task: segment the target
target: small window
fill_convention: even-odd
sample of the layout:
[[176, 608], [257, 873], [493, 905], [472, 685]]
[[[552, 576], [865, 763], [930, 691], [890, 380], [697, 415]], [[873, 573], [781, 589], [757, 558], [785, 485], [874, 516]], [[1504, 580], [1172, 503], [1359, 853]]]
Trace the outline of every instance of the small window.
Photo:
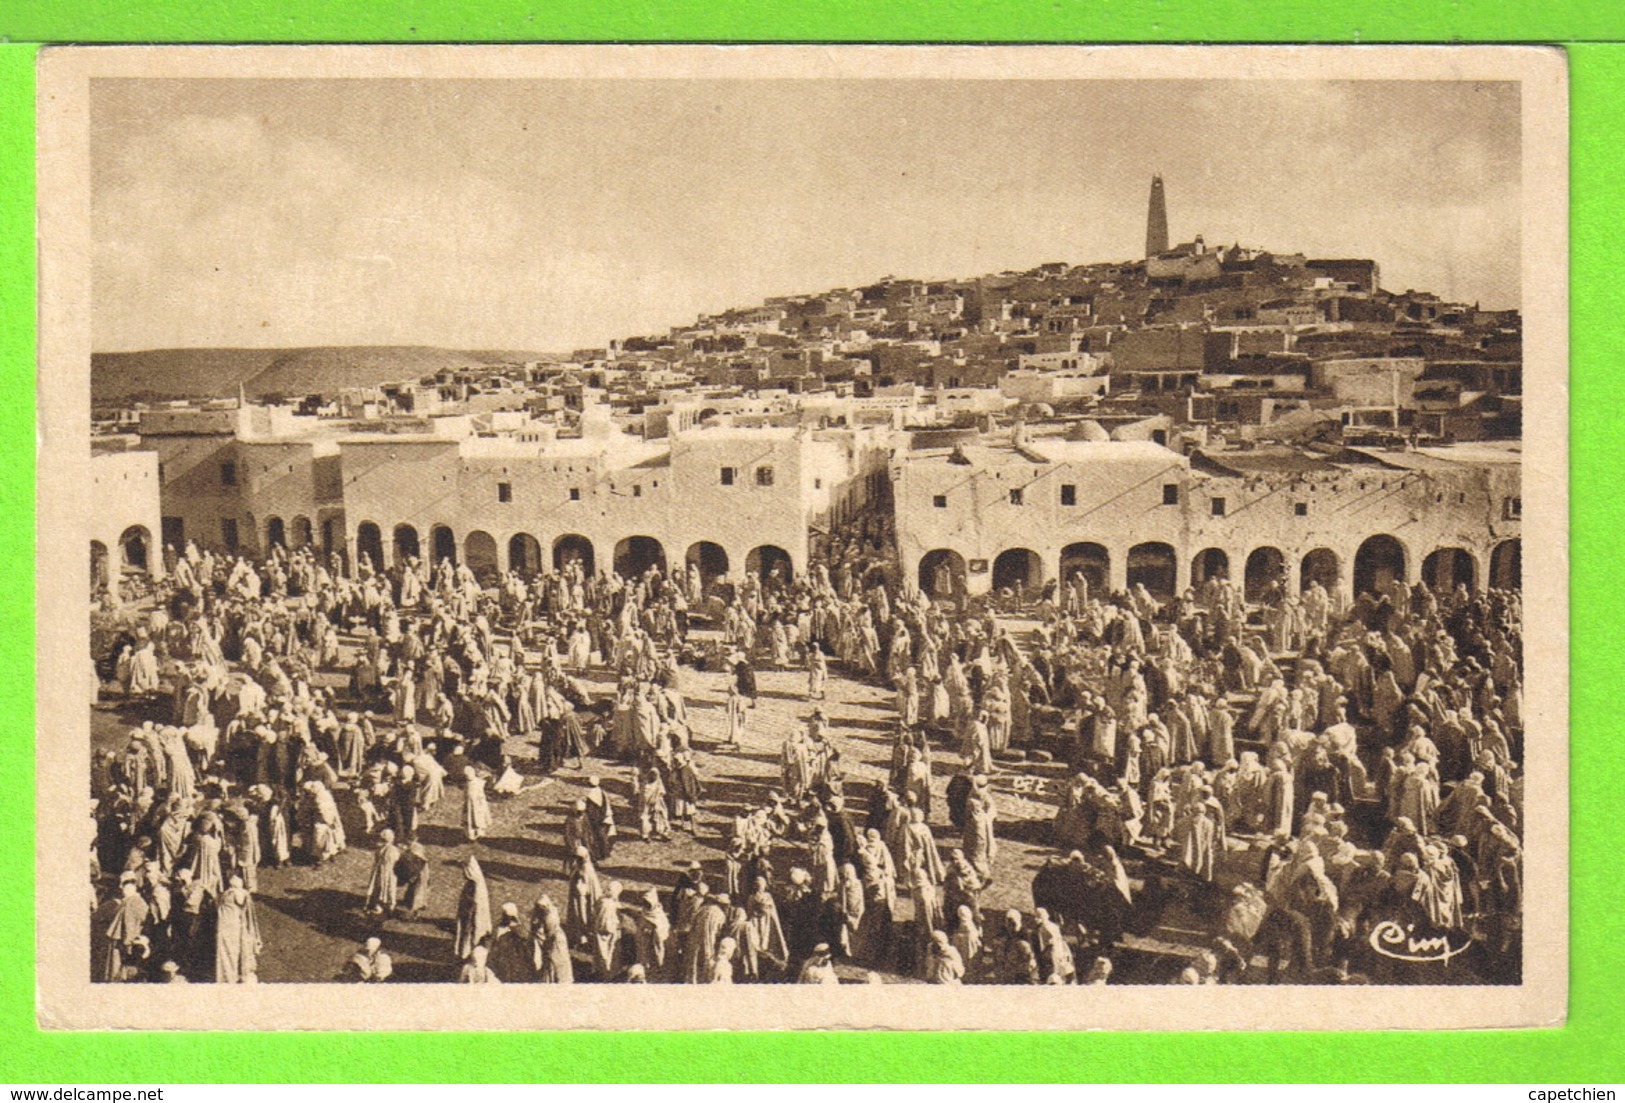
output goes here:
[[633, 489], [633, 498], [639, 498], [642, 494], [642, 489], [641, 484], [634, 484]]
[[1503, 502], [1503, 514], [1505, 520], [1517, 519], [1521, 518], [1521, 497], [1506, 497]]
[[1076, 506], [1076, 486], [1073, 484], [1062, 484], [1060, 490], [1060, 502], [1062, 506]]
[[1298, 502], [1294, 504], [1294, 512], [1295, 516], [1302, 517], [1307, 516], [1309, 512], [1308, 502]]
[[236, 463], [228, 461], [220, 464], [220, 477], [221, 485], [230, 487], [237, 485], [237, 476]]
[[1009, 504], [1018, 506], [1023, 504], [1023, 488], [1012, 488], [1009, 492]]
[[775, 476], [773, 467], [769, 465], [764, 465], [756, 467], [755, 474], [755, 481], [757, 486], [768, 487], [773, 486]]
[[505, 482], [499, 482], [497, 486], [498, 498], [499, 502], [504, 503], [508, 503], [512, 501], [512, 488], [511, 483]]
[[820, 490], [823, 488], [823, 479], [815, 476], [814, 485], [814, 490]]
[[222, 540], [228, 551], [236, 551], [239, 543], [238, 525], [235, 518], [223, 518], [221, 522]]
[[947, 495], [935, 495], [933, 498], [933, 507], [943, 509], [947, 508]]
[[572, 487], [569, 492], [569, 499], [572, 501], [577, 501], [581, 500], [581, 492], [580, 488]]
[[1178, 484], [1164, 484], [1162, 490], [1162, 501], [1163, 505], [1178, 505], [1180, 500]]
[[721, 468], [720, 479], [721, 485], [726, 486], [732, 486], [735, 482], [736, 468], [726, 466]]
[[1225, 516], [1226, 512], [1226, 499], [1216, 497], [1211, 499], [1211, 512], [1213, 516], [1220, 517]]

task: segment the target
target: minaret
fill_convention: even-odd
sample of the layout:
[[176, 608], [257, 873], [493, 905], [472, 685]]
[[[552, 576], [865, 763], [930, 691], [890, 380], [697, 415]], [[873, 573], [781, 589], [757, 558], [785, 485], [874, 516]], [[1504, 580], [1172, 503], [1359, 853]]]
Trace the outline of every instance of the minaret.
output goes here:
[[1169, 242], [1166, 205], [1162, 178], [1158, 175], [1154, 175], [1151, 184], [1147, 222], [1146, 253], [1148, 257], [1157, 255], [1168, 250]]

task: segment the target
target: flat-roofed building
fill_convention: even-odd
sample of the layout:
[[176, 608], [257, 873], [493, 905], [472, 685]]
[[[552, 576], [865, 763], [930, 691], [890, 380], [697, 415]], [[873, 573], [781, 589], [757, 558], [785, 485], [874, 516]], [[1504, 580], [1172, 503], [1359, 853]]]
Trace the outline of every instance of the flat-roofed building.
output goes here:
[[1094, 587], [1120, 591], [1139, 584], [1165, 599], [1216, 574], [1239, 580], [1255, 600], [1271, 582], [1299, 590], [1316, 581], [1346, 598], [1395, 578], [1449, 586], [1516, 586], [1521, 553], [1518, 452], [1510, 448], [1429, 448], [1405, 451], [1350, 449], [1328, 455], [1288, 448], [1193, 452], [1189, 457], [1150, 442], [1033, 440], [1022, 445], [982, 444], [904, 453], [893, 463], [899, 551], [905, 576], [936, 596], [1002, 589], [1036, 591], [1050, 581], [1084, 574]]
[[151, 450], [122, 449], [93, 452], [90, 465], [90, 503], [85, 515], [90, 518], [90, 579], [92, 596], [106, 592], [118, 599], [118, 581], [127, 571], [162, 578], [166, 569], [158, 541], [161, 531], [159, 480], [159, 456]]

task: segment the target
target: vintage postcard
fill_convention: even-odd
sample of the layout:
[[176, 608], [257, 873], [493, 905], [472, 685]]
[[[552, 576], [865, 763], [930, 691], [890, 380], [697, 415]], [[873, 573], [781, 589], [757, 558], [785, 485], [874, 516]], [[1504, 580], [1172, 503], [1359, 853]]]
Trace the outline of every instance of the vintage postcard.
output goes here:
[[1452, 1028], [1561, 1024], [1567, 999], [1567, 71], [1561, 52], [1521, 47], [579, 47], [47, 48], [40, 57], [38, 1015], [45, 1028], [725, 1029]]

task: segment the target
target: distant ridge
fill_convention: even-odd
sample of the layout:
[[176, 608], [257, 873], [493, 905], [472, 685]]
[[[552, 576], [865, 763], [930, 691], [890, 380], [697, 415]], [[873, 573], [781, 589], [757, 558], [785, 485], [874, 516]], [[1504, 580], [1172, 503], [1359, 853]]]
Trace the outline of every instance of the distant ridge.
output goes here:
[[444, 370], [552, 359], [548, 354], [505, 350], [457, 350], [423, 346], [332, 346], [301, 348], [190, 348], [92, 354], [92, 403], [108, 405], [144, 400], [235, 397], [240, 386], [250, 398], [293, 396], [375, 386], [382, 383], [423, 377]]

